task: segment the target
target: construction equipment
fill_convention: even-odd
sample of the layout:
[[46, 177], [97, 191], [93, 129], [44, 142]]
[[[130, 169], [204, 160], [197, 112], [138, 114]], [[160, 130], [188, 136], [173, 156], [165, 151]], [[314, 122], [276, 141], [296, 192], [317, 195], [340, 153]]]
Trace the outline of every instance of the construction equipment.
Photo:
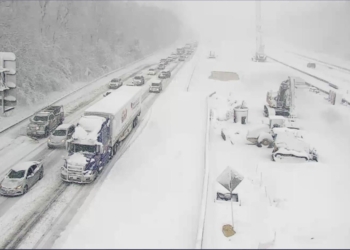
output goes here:
[[278, 115], [291, 118], [296, 118], [295, 107], [295, 85], [296, 79], [288, 76], [288, 79], [282, 82], [278, 91], [278, 92], [269, 91], [266, 98], [267, 104], [264, 105], [264, 115], [267, 117], [271, 116]]

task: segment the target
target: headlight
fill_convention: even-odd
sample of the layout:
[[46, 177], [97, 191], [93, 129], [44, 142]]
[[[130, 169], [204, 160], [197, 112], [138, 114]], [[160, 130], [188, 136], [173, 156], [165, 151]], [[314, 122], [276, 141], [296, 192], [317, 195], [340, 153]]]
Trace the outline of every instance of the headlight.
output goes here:
[[51, 142], [51, 139], [48, 139], [48, 142]]
[[22, 188], [22, 185], [17, 186], [15, 189], [17, 189], [17, 190]]
[[60, 142], [65, 142], [65, 139], [64, 139]]
[[39, 130], [41, 128], [38, 126], [37, 125], [36, 130]]

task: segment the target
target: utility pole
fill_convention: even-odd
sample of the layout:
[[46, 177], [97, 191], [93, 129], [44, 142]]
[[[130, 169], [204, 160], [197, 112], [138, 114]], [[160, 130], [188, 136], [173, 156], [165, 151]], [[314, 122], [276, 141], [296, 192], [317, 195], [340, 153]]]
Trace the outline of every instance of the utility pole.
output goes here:
[[262, 30], [261, 11], [261, 0], [256, 0], [255, 4], [256, 20], [256, 51], [254, 61], [260, 62], [264, 62], [266, 59], [266, 57], [264, 51], [264, 47], [262, 35]]

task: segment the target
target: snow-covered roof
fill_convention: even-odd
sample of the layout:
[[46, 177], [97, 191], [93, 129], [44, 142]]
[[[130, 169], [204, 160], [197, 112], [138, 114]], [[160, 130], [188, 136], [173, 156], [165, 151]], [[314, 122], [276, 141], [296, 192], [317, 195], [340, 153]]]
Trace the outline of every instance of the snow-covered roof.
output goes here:
[[269, 116], [270, 119], [275, 119], [282, 120], [286, 120], [286, 118], [282, 116], [274, 115], [276, 116]]
[[37, 163], [38, 162], [32, 161], [28, 161], [26, 162], [21, 162], [17, 164], [13, 167], [12, 166], [12, 170], [18, 171], [25, 170], [26, 170], [31, 166]]
[[152, 80], [152, 84], [153, 83], [159, 84], [162, 83], [162, 80], [158, 79], [154, 79], [156, 80]]
[[87, 115], [89, 113], [102, 113], [114, 115], [122, 109], [131, 99], [137, 95], [140, 95], [143, 90], [142, 88], [138, 88], [126, 86], [122, 86], [118, 91], [115, 91], [110, 94], [103, 99], [98, 102], [87, 109], [85, 111], [84, 115]]
[[280, 148], [285, 148], [289, 150], [293, 150], [303, 152], [309, 152], [309, 146], [306, 142], [301, 139], [299, 139], [292, 133], [279, 133], [276, 138], [275, 141], [275, 145]]
[[80, 118], [78, 125], [75, 129], [75, 131], [73, 135], [73, 139], [81, 141], [92, 141], [92, 143], [96, 143], [97, 137], [102, 125], [106, 120], [107, 119], [102, 117], [96, 116], [84, 116]]
[[14, 53], [10, 52], [0, 52], [0, 59], [5, 60], [10, 60], [12, 61], [16, 60], [16, 57]]
[[62, 124], [55, 129], [57, 130], [65, 130], [69, 128], [69, 127], [73, 125], [74, 124]]

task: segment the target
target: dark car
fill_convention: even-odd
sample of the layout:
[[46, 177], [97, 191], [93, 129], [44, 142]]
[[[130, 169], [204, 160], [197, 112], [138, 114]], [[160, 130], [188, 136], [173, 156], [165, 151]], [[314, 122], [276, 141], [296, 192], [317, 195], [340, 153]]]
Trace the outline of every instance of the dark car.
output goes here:
[[162, 80], [154, 80], [151, 85], [149, 89], [149, 92], [155, 92], [160, 93], [162, 90]]
[[169, 71], [163, 71], [159, 74], [158, 78], [163, 79], [170, 78], [171, 76], [171, 72]]

